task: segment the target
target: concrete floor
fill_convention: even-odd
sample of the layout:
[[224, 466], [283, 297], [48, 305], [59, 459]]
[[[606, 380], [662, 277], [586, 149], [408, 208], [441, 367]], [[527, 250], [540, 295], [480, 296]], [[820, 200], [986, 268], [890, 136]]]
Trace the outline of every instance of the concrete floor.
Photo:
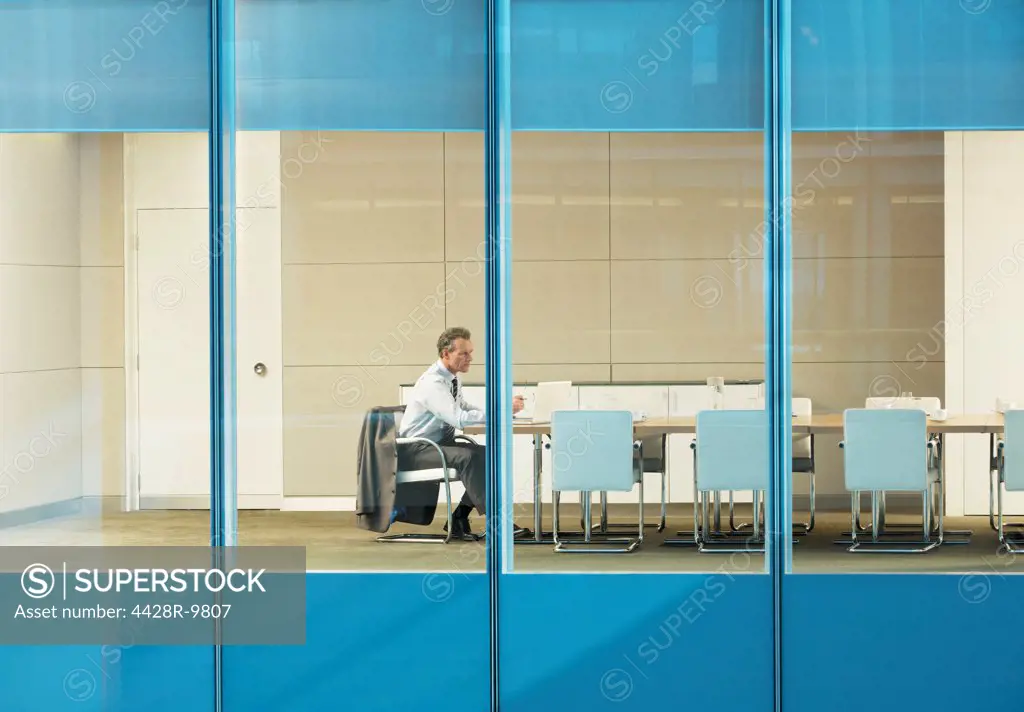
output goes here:
[[[306, 546], [307, 570], [483, 572], [485, 564], [484, 543], [453, 542], [448, 544], [382, 543], [375, 541], [376, 534], [357, 528], [351, 512], [316, 512], [241, 511], [238, 520], [240, 546]], [[947, 518], [946, 529], [972, 529], [973, 535], [968, 545], [948, 545], [927, 554], [853, 554], [833, 542], [849, 524], [849, 513], [819, 513], [813, 533], [799, 537], [794, 550], [794, 573], [843, 573], [866, 572], [901, 573], [1024, 572], [1024, 556], [997, 555], [998, 542], [985, 517]], [[93, 514], [44, 521], [3, 530], [3, 546], [208, 546], [209, 512], [176, 510]], [[706, 572], [725, 570], [737, 573], [763, 573], [765, 560], [762, 553], [700, 554], [693, 549], [661, 546], [666, 534], [675, 538], [677, 529], [692, 528], [692, 511], [688, 505], [673, 505], [669, 511], [669, 525], [663, 534], [648, 527], [642, 547], [633, 553], [613, 555], [555, 553], [551, 544], [515, 546], [515, 571], [520, 572]], [[609, 506], [612, 522], [628, 523], [636, 520], [633, 506]], [[579, 514], [574, 504], [562, 507], [562, 528], [579, 528]], [[441, 518], [429, 529], [404, 525], [393, 527], [392, 532], [441, 531]], [[515, 521], [528, 525], [532, 524], [528, 508]], [[657, 508], [649, 509], [647, 523], [657, 523]], [[483, 530], [483, 520], [478, 518], [472, 523], [477, 531]], [[892, 516], [889, 521], [911, 521], [910, 517]], [[550, 528], [550, 517], [545, 517], [546, 528]]]

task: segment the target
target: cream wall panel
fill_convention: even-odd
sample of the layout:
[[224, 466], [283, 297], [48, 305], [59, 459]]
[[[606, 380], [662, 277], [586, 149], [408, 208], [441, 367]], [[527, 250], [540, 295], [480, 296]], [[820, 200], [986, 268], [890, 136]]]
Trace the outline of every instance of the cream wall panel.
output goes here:
[[[574, 261], [570, 262], [518, 262], [513, 269], [513, 356], [515, 363], [534, 364], [609, 363], [609, 285], [607, 261]], [[480, 335], [476, 340], [482, 344], [485, 327], [485, 295], [483, 271], [467, 270], [463, 264], [449, 265], [446, 271], [448, 292], [452, 297], [447, 310], [447, 325], [461, 325]], [[477, 361], [485, 360], [482, 351]]]
[[0, 500], [0, 511], [9, 511], [82, 496], [82, 385], [80, 369], [5, 374], [3, 381], [3, 441], [4, 467], [10, 480], [8, 496]]
[[0, 264], [67, 266], [79, 264], [80, 255], [79, 236], [79, 138], [72, 134], [0, 134], [0, 193], [3, 205], [0, 209]]
[[605, 261], [578, 261], [574, 262], [526, 262], [517, 264], [514, 269], [513, 312], [514, 316], [513, 335], [517, 362], [534, 364], [553, 363], [580, 363], [601, 364], [610, 362], [609, 328], [610, 295], [609, 286], [609, 263]]
[[[760, 133], [707, 134], [695, 133], [612, 133], [611, 138], [610, 163], [610, 226], [612, 259], [669, 259], [729, 257], [732, 253], [763, 257], [757, 230], [764, 218], [763, 159], [763, 140]], [[738, 252], [746, 246], [748, 253]]]
[[402, 366], [378, 367], [288, 367], [284, 374], [284, 424], [285, 496], [350, 496], [356, 494], [358, 441], [365, 413], [370, 407], [400, 404], [400, 384], [414, 382], [429, 362], [422, 367]]
[[[519, 384], [532, 384], [544, 381], [559, 381], [568, 380], [578, 383], [590, 382], [595, 383], [605, 383], [609, 381], [610, 366], [606, 364], [529, 364], [513, 363], [513, 382]], [[483, 333], [474, 334], [474, 344], [480, 354], [479, 358], [474, 354], [473, 369], [467, 374], [463, 374], [462, 381], [468, 385], [483, 385], [486, 377], [485, 365], [483, 361]], [[515, 355], [513, 343], [513, 359]]]
[[906, 132], [894, 133], [856, 132], [812, 132], [794, 134], [793, 191], [795, 198], [792, 211], [794, 257], [904, 257], [943, 256], [943, 226], [944, 140], [941, 132]]
[[608, 133], [517, 132], [512, 134], [512, 195], [513, 255], [515, 260], [570, 260], [607, 259], [609, 255], [609, 139]]
[[286, 188], [282, 181], [282, 164], [287, 164], [289, 176], [301, 172], [306, 162], [319, 159], [320, 149], [311, 150], [309, 146], [301, 142], [296, 147], [293, 155], [282, 155], [282, 133], [274, 131], [238, 131], [236, 135], [235, 159], [236, 185], [236, 207], [240, 210], [252, 208], [280, 208], [282, 193]]
[[658, 261], [611, 261], [612, 358], [614, 362], [671, 363], [686, 361], [706, 363], [755, 362], [764, 358], [764, 329], [763, 276], [761, 260], [750, 260], [743, 264], [732, 264], [724, 260], [662, 260]]
[[128, 134], [129, 148], [129, 161], [134, 178], [133, 196], [136, 209], [207, 208], [209, 201], [209, 179], [208, 135], [205, 131], [184, 133], [152, 133]]
[[[607, 259], [609, 254], [608, 179], [608, 133], [517, 132], [513, 134], [512, 157], [512, 223], [514, 227], [513, 260], [558, 260]], [[450, 261], [471, 257], [479, 260], [485, 256], [484, 151], [482, 133], [452, 133], [445, 136], [445, 156], [446, 258]]]
[[459, 132], [444, 134], [445, 246], [445, 257], [450, 261], [466, 259], [484, 260], [486, 256], [485, 189], [484, 141], [482, 132]]
[[80, 271], [81, 291], [81, 366], [86, 367], [124, 367], [124, 288], [123, 269], [119, 267], [84, 267]]
[[308, 147], [315, 134], [287, 132], [282, 138], [282, 179], [288, 196], [283, 205], [284, 263], [346, 263], [442, 261], [444, 257], [444, 137], [437, 133], [393, 133], [335, 132], [324, 134], [319, 157], [306, 163], [290, 164], [288, 156], [314, 155], [312, 147], [304, 150], [300, 138]]
[[81, 372], [82, 382], [82, 450], [83, 492], [84, 496], [122, 496], [125, 492], [125, 374], [123, 368], [83, 368]]
[[[959, 289], [946, 304], [946, 321], [962, 328], [956, 336], [962, 336], [962, 380], [964, 412], [991, 412], [998, 398], [1024, 403], [1024, 378], [1020, 367], [1024, 360], [1024, 337], [1020, 328], [1024, 289], [1024, 204], [1014, 187], [1019, 186], [1024, 175], [1024, 131], [963, 133], [962, 186], [962, 244], [950, 251], [962, 270]], [[965, 438], [963, 442], [963, 474], [966, 514], [979, 514], [988, 512], [988, 489], [985, 464], [989, 444], [985, 438]], [[1024, 495], [1009, 492], [1004, 499], [1005, 513], [1024, 514]]]
[[443, 327], [444, 291], [444, 269], [442, 264], [390, 264], [382, 265], [285, 265], [283, 277], [285, 366], [348, 364], [391, 365], [422, 363], [426, 355], [434, 353], [437, 335]]
[[124, 135], [120, 133], [79, 134], [81, 149], [80, 183], [81, 245], [81, 265], [86, 266], [124, 266]]
[[0, 335], [0, 370], [11, 372], [78, 368], [81, 356], [80, 309], [81, 297], [79, 276], [80, 270], [75, 267], [30, 267], [1, 265], [0, 270]]
[[943, 258], [796, 260], [793, 266], [793, 361], [855, 362], [860, 361], [913, 361], [923, 352], [931, 359], [943, 360], [943, 339], [939, 330], [943, 316]]

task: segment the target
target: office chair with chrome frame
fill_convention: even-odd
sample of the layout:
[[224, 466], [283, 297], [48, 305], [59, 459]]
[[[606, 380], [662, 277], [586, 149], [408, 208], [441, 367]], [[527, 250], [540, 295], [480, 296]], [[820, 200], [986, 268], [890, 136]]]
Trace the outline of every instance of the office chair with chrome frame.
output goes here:
[[[660, 518], [658, 523], [649, 523], [644, 526], [655, 528], [659, 533], [665, 529], [667, 520], [667, 496], [668, 492], [667, 471], [667, 434], [643, 438], [638, 442], [643, 475], [650, 473], [660, 475]], [[595, 531], [606, 533], [611, 529], [620, 530], [632, 527], [632, 525], [624, 522], [609, 522], [607, 507], [608, 503], [607, 492], [600, 492], [600, 499], [601, 514], [599, 522], [595, 526]], [[581, 515], [581, 530], [585, 528], [584, 520]], [[650, 454], [652, 450], [656, 450], [656, 454]]]
[[[553, 531], [556, 553], [632, 553], [642, 544], [644, 536], [644, 507], [642, 462], [639, 441], [634, 440], [633, 417], [631, 411], [611, 410], [567, 410], [553, 412], [551, 424]], [[592, 522], [592, 492], [630, 492], [639, 484], [639, 501], [638, 532], [635, 538], [614, 538], [593, 529]], [[584, 522], [582, 539], [575, 537], [570, 541], [559, 537], [560, 494], [566, 491], [579, 491]], [[609, 543], [625, 546], [609, 547]]]
[[[1024, 491], [1024, 410], [1013, 410], [1004, 411], [1004, 435], [997, 443], [998, 487], [997, 532], [1000, 545], [997, 553], [1004, 551], [1013, 554], [1024, 553], [1024, 533], [1017, 531], [1006, 531], [1013, 525], [1004, 522], [1003, 501], [1003, 491], [1016, 492]], [[1021, 523], [1012, 523], [1019, 528]]]
[[[452, 539], [452, 513], [451, 483], [460, 481], [457, 471], [448, 467], [445, 455], [440, 445], [426, 438], [418, 437], [395, 437], [396, 448], [404, 444], [421, 443], [428, 444], [437, 450], [441, 463], [441, 467], [412, 470], [397, 470], [395, 477], [396, 488], [402, 485], [421, 483], [442, 483], [445, 494], [446, 514], [447, 523], [443, 534], [429, 533], [410, 533], [386, 534], [376, 537], [376, 541], [388, 543], [449, 543]], [[403, 411], [396, 411], [395, 416], [395, 432], [397, 433]], [[456, 435], [454, 439], [474, 443], [472, 439], [464, 435]], [[474, 533], [473, 538], [479, 541], [483, 536]]]
[[[792, 472], [794, 477], [799, 474], [807, 475], [809, 483], [809, 518], [807, 522], [793, 522], [793, 534], [801, 536], [806, 535], [813, 531], [815, 525], [816, 505], [816, 496], [814, 434], [795, 434], [792, 438]], [[792, 412], [795, 417], [811, 417], [813, 413], [812, 401], [808, 398], [792, 398]], [[729, 494], [729, 517], [730, 529], [734, 532], [748, 529], [753, 525], [747, 521], [736, 526], [734, 516], [734, 505], [732, 493]]]
[[[846, 488], [851, 494], [851, 525], [850, 540], [835, 543], [850, 544], [847, 550], [856, 553], [926, 553], [942, 545], [945, 537], [943, 507], [932, 502], [937, 488], [940, 503], [944, 500], [943, 484], [936, 455], [937, 441], [927, 439], [927, 418], [923, 409], [866, 409], [849, 409], [844, 412], [844, 438], [839, 444], [844, 456], [844, 473]], [[881, 530], [880, 497], [887, 491], [918, 492], [922, 498], [921, 541], [885, 539]], [[860, 511], [860, 494], [870, 491], [872, 508], [871, 541], [861, 541], [858, 537], [858, 523]], [[932, 537], [933, 515], [937, 509], [937, 538]]]
[[[768, 417], [765, 409], [742, 409], [738, 410], [707, 410], [697, 413], [696, 438], [690, 445], [694, 453], [694, 474], [693, 531], [694, 543], [700, 553], [764, 552], [763, 511], [763, 499], [766, 494], [769, 462], [768, 443]], [[753, 495], [753, 519], [751, 525], [752, 535], [748, 537], [744, 548], [736, 548], [734, 535], [717, 535], [711, 524], [711, 497], [713, 493], [729, 492], [731, 502], [734, 491], [751, 491]], [[681, 544], [681, 541], [673, 540], [665, 543]]]

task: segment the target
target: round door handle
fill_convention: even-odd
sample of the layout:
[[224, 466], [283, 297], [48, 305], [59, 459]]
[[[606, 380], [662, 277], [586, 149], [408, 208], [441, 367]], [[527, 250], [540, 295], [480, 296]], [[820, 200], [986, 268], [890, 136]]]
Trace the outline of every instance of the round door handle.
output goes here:
[[266, 367], [263, 363], [259, 362], [254, 365], [254, 371], [256, 375], [261, 376], [265, 375], [266, 371], [267, 371]]

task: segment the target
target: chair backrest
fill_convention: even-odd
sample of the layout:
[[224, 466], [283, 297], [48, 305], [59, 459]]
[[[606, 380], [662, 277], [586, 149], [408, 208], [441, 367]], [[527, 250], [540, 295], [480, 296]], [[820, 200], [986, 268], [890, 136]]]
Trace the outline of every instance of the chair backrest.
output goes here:
[[699, 491], [767, 490], [769, 461], [768, 456], [768, 419], [766, 410], [756, 409], [738, 410], [706, 410], [698, 412], [696, 420], [696, 471], [697, 487]]
[[618, 410], [559, 410], [553, 412], [551, 420], [552, 474], [552, 489], [556, 491], [632, 491], [636, 481], [634, 472], [633, 419], [630, 411]]
[[880, 490], [903, 491], [924, 491], [928, 489], [927, 452], [927, 420], [924, 410], [913, 408], [895, 408], [891, 409], [849, 409], [844, 412], [844, 473], [846, 488], [850, 491], [871, 491]]
[[937, 411], [941, 409], [941, 402], [939, 398], [935, 397], [870, 397], [866, 399], [865, 407], [869, 409], [915, 409], [924, 411], [929, 416], [931, 416]]
[[[792, 441], [792, 456], [797, 457], [808, 458], [812, 457], [811, 442], [811, 438], [809, 434], [798, 434], [793, 436]], [[809, 417], [813, 415], [812, 410], [812, 402], [810, 398], [795, 398], [792, 399], [792, 412], [794, 416]]]
[[1024, 491], [1024, 410], [1012, 409], [1004, 412], [1004, 425], [1005, 429], [1003, 443], [1004, 473], [1005, 488], [1009, 491]]

